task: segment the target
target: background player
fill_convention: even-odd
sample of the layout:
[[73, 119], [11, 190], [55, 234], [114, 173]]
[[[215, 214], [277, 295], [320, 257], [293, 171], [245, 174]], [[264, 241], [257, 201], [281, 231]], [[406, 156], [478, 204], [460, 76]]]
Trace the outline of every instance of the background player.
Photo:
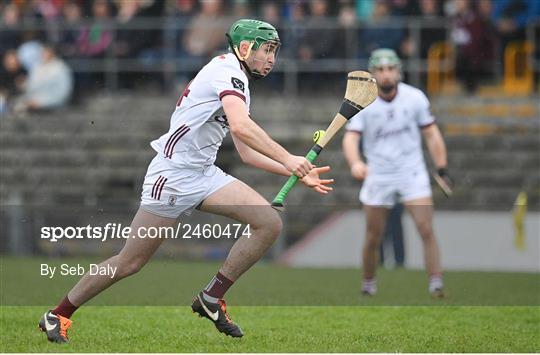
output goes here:
[[244, 183], [225, 173], [214, 164], [218, 150], [230, 129], [236, 148], [244, 162], [267, 171], [286, 176], [296, 173], [304, 184], [322, 194], [328, 193], [332, 179], [319, 179], [319, 173], [330, 171], [329, 167], [315, 168], [303, 157], [292, 155], [267, 135], [249, 116], [250, 95], [248, 81], [264, 77], [273, 69], [281, 42], [274, 26], [261, 21], [244, 19], [234, 23], [227, 34], [231, 52], [217, 57], [201, 69], [182, 94], [172, 115], [169, 131], [151, 144], [157, 154], [150, 164], [144, 182], [140, 207], [132, 222], [132, 236], [119, 253], [99, 265], [118, 268], [113, 279], [108, 275], [85, 275], [54, 310], [46, 312], [39, 323], [40, 328], [46, 332], [50, 341], [67, 342], [67, 331], [71, 325], [70, 317], [77, 308], [117, 281], [136, 272], [144, 266], [162, 242], [161, 238], [149, 239], [138, 238], [137, 232], [140, 227], [173, 227], [181, 214], [187, 215], [195, 208], [208, 212], [229, 217], [251, 226], [251, 237], [237, 239], [219, 272], [196, 297], [192, 305], [193, 311], [211, 320], [219, 331], [234, 337], [243, 337], [243, 332], [228, 316], [223, 296], [232, 284], [247, 270], [262, 257], [280, 234], [282, 224], [278, 214], [261, 195]]
[[[348, 124], [343, 141], [343, 151], [353, 177], [364, 182], [360, 194], [366, 216], [366, 232], [363, 250], [363, 278], [362, 294], [374, 295], [377, 291], [375, 274], [379, 256], [379, 247], [389, 209], [399, 200], [403, 202], [415, 223], [423, 242], [425, 263], [429, 276], [429, 292], [435, 297], [444, 297], [440, 254], [432, 226], [432, 202], [430, 182], [423, 156], [421, 137], [423, 136], [438, 173], [443, 178], [448, 181], [446, 148], [440, 132], [430, 111], [428, 99], [420, 90], [401, 82], [401, 61], [392, 49], [379, 49], [372, 52], [369, 61], [369, 69], [377, 80], [380, 95], [375, 102], [352, 118]], [[358, 149], [361, 133], [364, 153], [367, 159], [367, 164], [362, 159]]]

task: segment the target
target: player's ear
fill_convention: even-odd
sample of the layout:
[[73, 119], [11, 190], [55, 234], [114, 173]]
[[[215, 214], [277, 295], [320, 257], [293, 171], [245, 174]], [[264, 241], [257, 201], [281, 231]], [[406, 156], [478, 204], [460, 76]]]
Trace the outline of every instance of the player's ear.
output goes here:
[[246, 57], [250, 48], [250, 42], [248, 41], [241, 41], [240, 43], [239, 52], [241, 57]]

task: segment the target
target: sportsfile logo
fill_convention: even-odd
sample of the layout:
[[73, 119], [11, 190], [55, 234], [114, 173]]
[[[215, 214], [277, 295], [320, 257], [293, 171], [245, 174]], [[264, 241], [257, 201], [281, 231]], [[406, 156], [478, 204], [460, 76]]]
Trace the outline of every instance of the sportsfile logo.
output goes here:
[[251, 229], [249, 224], [245, 225], [239, 223], [231, 224], [197, 224], [193, 225], [180, 223], [175, 227], [139, 227], [136, 231], [132, 231], [131, 227], [113, 223], [108, 223], [104, 226], [66, 227], [57, 227], [45, 226], [41, 228], [41, 233], [40, 238], [55, 242], [62, 239], [74, 240], [79, 239], [84, 239], [97, 240], [104, 242], [110, 239], [146, 238], [153, 239], [159, 238], [168, 239], [218, 239], [222, 238], [231, 239], [236, 239], [242, 237], [251, 238]]

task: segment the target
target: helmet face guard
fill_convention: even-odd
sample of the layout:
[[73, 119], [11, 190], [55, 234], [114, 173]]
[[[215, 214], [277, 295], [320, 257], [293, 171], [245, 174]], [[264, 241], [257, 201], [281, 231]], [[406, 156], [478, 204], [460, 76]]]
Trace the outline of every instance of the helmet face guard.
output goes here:
[[[281, 43], [276, 29], [271, 25], [262, 21], [247, 19], [243, 19], [235, 22], [226, 34], [229, 44], [231, 50], [239, 60], [242, 65], [249, 74], [252, 79], [259, 79], [268, 75], [276, 61]], [[253, 62], [257, 61], [262, 62], [263, 71], [270, 63], [269, 58], [272, 53], [274, 58], [267, 72], [261, 72], [253, 68]], [[243, 56], [240, 53], [240, 44], [244, 41], [249, 41], [249, 45], [247, 53]], [[261, 50], [265, 50], [265, 54], [261, 53]], [[251, 60], [251, 67], [247, 62]]]

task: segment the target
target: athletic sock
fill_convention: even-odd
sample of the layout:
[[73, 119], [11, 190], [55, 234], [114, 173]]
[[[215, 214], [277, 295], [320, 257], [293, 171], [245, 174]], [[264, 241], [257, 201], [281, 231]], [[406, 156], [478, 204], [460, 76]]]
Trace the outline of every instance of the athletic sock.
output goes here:
[[73, 305], [69, 300], [67, 294], [57, 307], [53, 310], [52, 311], [53, 314], [58, 315], [65, 317], [69, 319], [72, 315], [78, 308], [78, 306]]
[[442, 289], [443, 287], [443, 282], [442, 275], [440, 274], [432, 274], [434, 275], [430, 275], [429, 282], [429, 292], [432, 293], [436, 291], [438, 289]]
[[226, 277], [222, 273], [218, 272], [206, 287], [203, 291], [203, 297], [208, 301], [213, 303], [217, 303], [219, 299], [223, 298], [228, 289], [231, 287], [234, 282]]
[[369, 279], [363, 279], [362, 287], [362, 291], [370, 294], [373, 295], [377, 292], [377, 289], [376, 278], [371, 278]]

